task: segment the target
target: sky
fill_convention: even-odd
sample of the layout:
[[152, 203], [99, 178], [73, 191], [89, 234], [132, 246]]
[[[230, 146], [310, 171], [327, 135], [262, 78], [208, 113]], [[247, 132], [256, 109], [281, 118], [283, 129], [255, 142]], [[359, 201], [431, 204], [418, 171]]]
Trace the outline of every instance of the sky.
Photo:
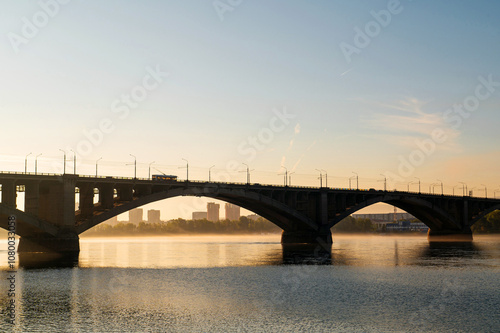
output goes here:
[[[36, 158], [38, 172], [61, 173], [65, 150], [68, 173], [73, 171], [73, 157], [76, 152], [78, 174], [95, 174], [97, 159], [99, 175], [134, 176], [134, 160], [138, 178], [161, 172], [185, 179], [187, 159], [190, 179], [207, 180], [210, 166], [212, 180], [246, 182], [246, 163], [253, 183], [283, 184], [285, 168], [291, 175], [291, 185], [319, 186], [319, 169], [330, 187], [347, 188], [358, 173], [360, 188], [382, 188], [417, 191], [419, 180], [423, 191], [440, 191], [441, 182], [446, 193], [462, 193], [461, 181], [478, 196], [500, 196], [500, 61], [500, 3], [489, 1], [434, 1], [428, 0], [352, 1], [238, 0], [194, 1], [111, 1], [73, 0], [1, 1], [0, 24], [0, 101], [1, 130], [0, 171], [25, 171], [33, 172]], [[190, 217], [190, 210], [203, 210], [206, 200], [179, 198], [150, 206], [162, 209], [162, 218]]]

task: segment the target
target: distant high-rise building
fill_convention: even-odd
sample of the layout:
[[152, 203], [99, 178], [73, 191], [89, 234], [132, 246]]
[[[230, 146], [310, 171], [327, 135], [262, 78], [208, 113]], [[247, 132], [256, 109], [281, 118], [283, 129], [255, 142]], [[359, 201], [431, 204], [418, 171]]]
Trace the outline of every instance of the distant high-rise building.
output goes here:
[[240, 207], [229, 203], [226, 203], [225, 206], [225, 216], [226, 220], [232, 221], [236, 221], [239, 220], [240, 216]]
[[203, 220], [207, 219], [207, 212], [193, 212], [192, 215], [192, 220]]
[[134, 224], [138, 224], [141, 222], [143, 222], [143, 209], [141, 208], [137, 208], [130, 211], [129, 212], [129, 222]]
[[148, 222], [151, 223], [159, 223], [161, 222], [160, 217], [160, 210], [156, 210], [152, 209], [150, 210], [148, 210]]
[[207, 203], [207, 219], [210, 221], [215, 222], [219, 221], [219, 215], [220, 205], [215, 203]]

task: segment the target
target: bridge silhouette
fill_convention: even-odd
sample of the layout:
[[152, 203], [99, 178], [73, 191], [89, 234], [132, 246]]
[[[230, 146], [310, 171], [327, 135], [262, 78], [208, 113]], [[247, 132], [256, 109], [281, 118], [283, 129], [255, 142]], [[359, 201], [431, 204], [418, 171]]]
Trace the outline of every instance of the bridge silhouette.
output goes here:
[[[396, 191], [328, 188], [322, 187], [277, 186], [273, 185], [171, 180], [167, 181], [133, 178], [83, 176], [71, 174], [58, 175], [15, 173], [0, 173], [0, 181], [2, 192], [0, 207], [0, 228], [8, 229], [9, 216], [16, 216], [16, 234], [20, 236], [18, 252], [58, 252], [63, 253], [79, 251], [79, 234], [113, 217], [145, 204], [180, 196], [193, 196], [214, 198], [240, 206], [262, 216], [283, 229], [282, 244], [301, 243], [331, 245], [332, 240], [331, 228], [346, 217], [361, 209], [377, 203], [386, 203], [402, 209], [416, 217], [429, 227], [429, 237], [458, 237], [463, 240], [472, 240], [471, 226], [485, 215], [500, 208], [500, 199]], [[25, 191], [24, 211], [18, 210], [16, 204], [18, 191]], [[79, 191], [79, 209], [75, 211], [75, 196]], [[96, 194], [99, 202], [94, 203]]]

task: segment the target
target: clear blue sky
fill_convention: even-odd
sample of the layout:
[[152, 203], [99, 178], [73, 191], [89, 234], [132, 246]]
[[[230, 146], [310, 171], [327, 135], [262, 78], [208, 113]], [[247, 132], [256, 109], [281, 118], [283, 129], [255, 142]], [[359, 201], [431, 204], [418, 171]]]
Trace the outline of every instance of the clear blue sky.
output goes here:
[[[211, 164], [214, 178], [245, 181], [244, 162], [252, 167], [252, 182], [280, 183], [280, 165], [294, 171], [293, 184], [318, 185], [316, 169], [327, 169], [329, 186], [347, 187], [353, 171], [359, 174], [361, 187], [382, 187], [381, 174], [388, 175], [390, 188], [406, 189], [409, 182], [420, 178], [424, 188], [442, 179], [448, 192], [462, 180], [481, 194], [481, 184], [488, 184], [490, 193], [500, 186], [500, 131], [500, 30], [500, 3], [489, 1], [248, 1], [179, 1], [79, 1], [2, 1], [0, 55], [0, 112], [2, 121], [0, 170], [24, 170], [24, 156], [32, 151], [28, 167], [33, 171], [35, 154], [44, 153], [39, 159], [39, 172], [57, 172], [63, 158], [59, 149], [78, 151], [78, 173], [95, 173], [95, 161], [101, 157], [100, 172], [133, 176], [131, 153], [138, 158], [138, 176], [147, 177], [149, 163], [155, 160], [157, 169], [184, 177], [183, 158], [189, 159], [191, 178], [206, 179]], [[470, 110], [461, 114], [450, 108], [468, 101]], [[141, 98], [128, 106], [123, 98], [133, 92]], [[95, 130], [103, 120], [107, 131], [100, 136]], [[149, 76], [156, 68], [161, 72], [159, 83]], [[294, 115], [283, 122], [275, 113]], [[436, 128], [444, 140], [431, 139]], [[84, 135], [85, 131], [92, 133], [93, 142]], [[151, 89], [144, 90], [144, 79]]]

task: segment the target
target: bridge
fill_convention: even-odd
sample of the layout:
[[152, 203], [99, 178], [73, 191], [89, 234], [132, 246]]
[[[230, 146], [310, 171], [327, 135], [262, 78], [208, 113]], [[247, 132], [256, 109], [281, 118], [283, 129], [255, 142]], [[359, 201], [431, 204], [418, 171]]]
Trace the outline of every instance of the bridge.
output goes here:
[[[98, 177], [69, 174], [59, 175], [15, 173], [0, 173], [1, 194], [0, 213], [0, 228], [8, 229], [9, 216], [16, 216], [16, 234], [20, 236], [18, 252], [55, 252], [66, 253], [79, 251], [79, 234], [113, 217], [137, 207], [157, 201], [180, 196], [200, 196], [214, 198], [240, 206], [264, 217], [283, 229], [282, 244], [306, 243], [313, 244], [332, 244], [331, 228], [343, 219], [362, 208], [378, 203], [386, 203], [405, 210], [429, 226], [429, 237], [439, 237], [458, 236], [462, 239], [472, 240], [471, 226], [482, 217], [500, 207], [500, 199], [481, 198], [468, 196], [456, 196], [395, 191], [341, 189], [321, 187], [307, 187], [192, 181], [166, 181], [134, 178]], [[17, 191], [25, 191], [24, 212], [16, 208]], [[79, 193], [79, 209], [75, 210], [75, 193]]]

